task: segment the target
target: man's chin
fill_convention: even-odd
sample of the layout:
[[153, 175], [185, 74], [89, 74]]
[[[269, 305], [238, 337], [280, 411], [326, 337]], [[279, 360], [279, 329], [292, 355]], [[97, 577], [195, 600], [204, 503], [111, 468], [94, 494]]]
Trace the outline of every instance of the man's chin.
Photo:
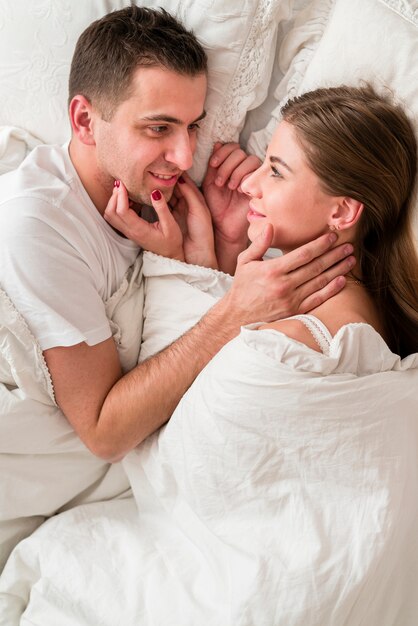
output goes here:
[[158, 188], [159, 190], [162, 194], [166, 201], [167, 202], [169, 202], [172, 197], [174, 189], [174, 187], [169, 187], [171, 188]]
[[[129, 199], [136, 205], [141, 205], [152, 206], [151, 193], [155, 189], [152, 189], [149, 193], [143, 192], [139, 194], [135, 194], [128, 192]], [[161, 189], [157, 187], [154, 188], [159, 190], [168, 203], [173, 194], [173, 188], [167, 189]]]

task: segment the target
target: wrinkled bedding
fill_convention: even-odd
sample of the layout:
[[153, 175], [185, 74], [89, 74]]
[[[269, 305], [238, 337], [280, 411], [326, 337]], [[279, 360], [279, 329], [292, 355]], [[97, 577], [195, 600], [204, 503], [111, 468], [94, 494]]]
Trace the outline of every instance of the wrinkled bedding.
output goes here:
[[[418, 535], [417, 486], [418, 431], [417, 416], [418, 354], [401, 361], [368, 324], [353, 324], [343, 327], [333, 339], [329, 356], [316, 352], [278, 332], [247, 327], [211, 361], [182, 400], [168, 424], [126, 457], [122, 463], [133, 490], [133, 498], [79, 506], [48, 521], [13, 551], [0, 582], [0, 624], [30, 626], [164, 625], [305, 626], [378, 626], [415, 626], [418, 604], [415, 583], [418, 572]], [[151, 298], [158, 280], [165, 276], [166, 300], [172, 306], [195, 282], [181, 275], [185, 265], [154, 258], [146, 289]], [[152, 322], [164, 324], [164, 307], [161, 303]]]
[[[129, 482], [120, 463], [111, 465], [93, 455], [82, 443], [56, 404], [51, 380], [40, 348], [24, 320], [16, 310], [5, 292], [0, 289], [0, 572], [9, 553], [19, 540], [28, 535], [51, 515], [81, 503], [126, 496], [129, 489]], [[143, 298], [142, 259], [139, 258], [105, 306], [124, 370], [131, 369], [137, 362], [141, 339]]]

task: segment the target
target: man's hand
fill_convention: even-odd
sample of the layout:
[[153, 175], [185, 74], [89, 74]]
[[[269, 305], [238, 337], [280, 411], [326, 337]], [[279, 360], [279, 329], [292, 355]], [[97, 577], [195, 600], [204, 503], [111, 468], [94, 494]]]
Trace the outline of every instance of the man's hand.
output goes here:
[[258, 168], [261, 164], [259, 159], [255, 156], [249, 156], [235, 143], [224, 144], [216, 143], [210, 160], [205, 178], [202, 185], [204, 196], [211, 213], [215, 231], [215, 244], [218, 261], [221, 269], [231, 274], [234, 273], [238, 254], [248, 246], [247, 231], [248, 227], [247, 216], [249, 200], [247, 196], [241, 192], [240, 186], [243, 179]]
[[157, 190], [151, 194], [151, 203], [157, 214], [159, 220], [151, 224], [139, 216], [131, 207], [126, 188], [120, 180], [119, 185], [115, 187], [104, 213], [104, 217], [111, 226], [145, 249], [160, 255], [184, 261], [183, 244], [183, 237], [180, 227], [172, 215], [163, 195]]
[[343, 244], [334, 248], [337, 238], [334, 233], [327, 234], [283, 256], [263, 262], [262, 257], [270, 246], [273, 235], [273, 228], [269, 223], [261, 235], [244, 251], [239, 255], [236, 272], [232, 287], [223, 299], [222, 305], [228, 309], [232, 324], [235, 316], [244, 324], [260, 321], [269, 322], [281, 319], [300, 313], [305, 313], [315, 308], [340, 291], [345, 284], [344, 274], [354, 267], [356, 259], [352, 256], [353, 248], [352, 244]]

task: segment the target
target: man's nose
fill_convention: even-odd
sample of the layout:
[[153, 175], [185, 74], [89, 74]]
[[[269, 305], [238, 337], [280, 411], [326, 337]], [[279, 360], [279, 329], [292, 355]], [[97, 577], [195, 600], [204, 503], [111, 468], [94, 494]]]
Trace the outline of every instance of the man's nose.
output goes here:
[[184, 171], [190, 169], [193, 163], [193, 156], [195, 149], [195, 143], [188, 134], [180, 136], [178, 134], [174, 140], [173, 138], [173, 145], [165, 152], [165, 159], [170, 162], [175, 164], [180, 169]]

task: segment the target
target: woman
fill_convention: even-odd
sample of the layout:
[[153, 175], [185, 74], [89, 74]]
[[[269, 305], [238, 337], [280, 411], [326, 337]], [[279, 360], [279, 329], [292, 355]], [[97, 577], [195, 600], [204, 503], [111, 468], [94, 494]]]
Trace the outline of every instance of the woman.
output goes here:
[[[370, 86], [359, 89], [342, 87], [331, 89], [321, 89], [304, 95], [288, 103], [283, 109], [283, 119], [274, 136], [264, 165], [242, 185], [250, 197], [249, 236], [253, 238], [267, 219], [275, 228], [275, 244], [285, 252], [328, 228], [338, 232], [340, 240], [354, 243], [358, 265], [356, 276], [348, 279], [344, 291], [314, 311], [315, 315], [325, 323], [333, 336], [344, 323], [363, 322], [371, 324], [383, 337], [394, 352], [403, 356], [418, 351], [418, 265], [411, 232], [412, 195], [416, 173], [416, 143], [411, 125], [402, 110], [374, 92]], [[272, 326], [291, 336], [314, 345], [298, 322], [282, 322]]]

